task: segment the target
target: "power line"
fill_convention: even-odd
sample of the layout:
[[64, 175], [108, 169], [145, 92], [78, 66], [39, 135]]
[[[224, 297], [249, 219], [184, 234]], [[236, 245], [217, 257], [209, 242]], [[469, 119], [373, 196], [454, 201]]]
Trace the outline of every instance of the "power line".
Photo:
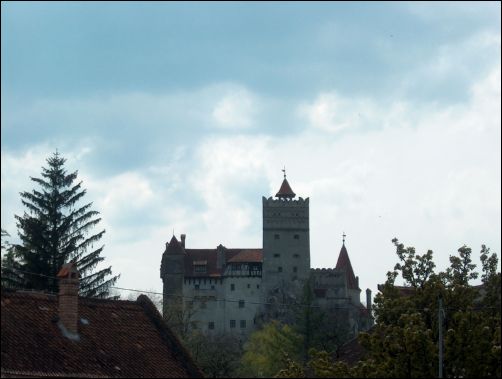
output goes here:
[[[177, 298], [203, 302], [210, 301], [238, 303], [244, 300], [246, 303], [256, 305], [266, 305], [289, 306], [300, 306], [313, 308], [332, 309], [362, 309], [355, 305], [350, 307], [328, 306], [324, 307], [319, 305], [300, 303], [263, 302], [250, 301], [243, 299], [216, 298], [208, 299], [209, 295], [190, 296], [157, 292], [143, 290], [111, 286], [108, 288], [126, 291], [157, 295], [172, 297], [177, 297]], [[54, 279], [58, 279], [57, 277], [36, 273], [14, 268], [10, 268], [8, 269], [22, 273]], [[442, 310], [459, 311], [464, 311], [467, 309], [454, 307], [443, 307]], [[412, 308], [412, 310], [426, 312], [433, 311], [433, 308]], [[476, 310], [481, 309], [498, 309], [498, 307], [481, 306], [483, 307], [475, 307]], [[329, 298], [335, 300], [342, 300], [348, 298]], [[56, 293], [50, 292], [52, 294]]]

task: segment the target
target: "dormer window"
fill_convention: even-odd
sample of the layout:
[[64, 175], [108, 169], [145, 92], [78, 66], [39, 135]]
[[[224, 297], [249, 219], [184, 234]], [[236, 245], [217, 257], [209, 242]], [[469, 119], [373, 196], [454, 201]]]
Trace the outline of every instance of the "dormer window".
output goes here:
[[194, 273], [207, 273], [207, 261], [205, 260], [203, 261], [194, 261], [193, 264], [194, 269]]

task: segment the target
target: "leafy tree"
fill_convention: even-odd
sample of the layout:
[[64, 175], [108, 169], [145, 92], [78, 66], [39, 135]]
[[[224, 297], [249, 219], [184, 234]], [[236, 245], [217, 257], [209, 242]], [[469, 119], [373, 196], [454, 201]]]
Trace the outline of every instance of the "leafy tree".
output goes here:
[[100, 222], [99, 212], [91, 210], [92, 202], [79, 207], [78, 203], [86, 193], [81, 181], [75, 184], [77, 177], [77, 171], [68, 174], [64, 167], [65, 159], [57, 152], [47, 159], [48, 168], [42, 167], [42, 178], [30, 178], [41, 187], [21, 194], [22, 202], [27, 209], [21, 217], [16, 215], [18, 231], [22, 243], [14, 246], [16, 255], [23, 271], [33, 273], [24, 275], [20, 278], [24, 288], [57, 292], [58, 286], [56, 275], [63, 264], [70, 261], [75, 262], [81, 275], [80, 288], [80, 295], [88, 297], [107, 297], [111, 288], [120, 276], [112, 276], [111, 267], [96, 271], [97, 264], [105, 260], [101, 255], [104, 246], [94, 247], [102, 237], [105, 229], [89, 235], [90, 231]]
[[[438, 375], [439, 305], [438, 299], [442, 298], [444, 315], [443, 330], [444, 349], [443, 374], [447, 377], [501, 377], [501, 315], [500, 310], [501, 288], [501, 274], [497, 272], [498, 257], [482, 244], [480, 256], [482, 267], [482, 286], [473, 286], [468, 282], [480, 276], [471, 260], [471, 249], [465, 246], [458, 249], [458, 255], [450, 256], [450, 266], [443, 272], [436, 273], [432, 250], [419, 256], [412, 247], [406, 248], [394, 239], [399, 262], [392, 271], [387, 273], [387, 280], [375, 297], [374, 310], [376, 325], [370, 333], [360, 333], [358, 341], [366, 350], [365, 357], [352, 367], [343, 362], [334, 362], [330, 353], [323, 351], [311, 352], [308, 365], [300, 365], [295, 361], [288, 360], [278, 376], [285, 377], [434, 377]], [[395, 286], [395, 280], [399, 274], [405, 281], [405, 286]]]
[[[443, 298], [444, 310], [444, 359], [443, 368], [445, 376], [482, 377], [500, 376], [500, 306], [496, 309], [486, 303], [486, 299], [498, 300], [500, 305], [500, 273], [496, 273], [498, 259], [495, 254], [489, 255], [489, 250], [483, 244], [481, 252], [483, 286], [473, 286], [468, 283], [479, 276], [471, 259], [471, 249], [465, 246], [459, 247], [457, 256], [450, 256], [450, 266], [443, 272], [435, 273], [432, 250], [421, 256], [414, 254], [414, 248], [405, 249], [395, 238], [394, 242], [400, 261], [396, 266], [394, 272], [388, 272], [388, 279], [381, 292], [375, 298], [375, 313], [377, 320], [377, 326], [371, 335], [363, 335], [361, 341], [368, 350], [369, 360], [375, 362], [374, 372], [390, 377], [405, 377], [436, 376], [438, 369], [438, 329], [439, 297]], [[394, 285], [394, 279], [400, 274], [405, 280], [405, 293]], [[405, 347], [409, 344], [413, 347], [413, 351]]]
[[285, 365], [288, 357], [297, 362], [302, 361], [302, 348], [303, 338], [290, 327], [286, 324], [282, 324], [276, 321], [271, 321], [263, 326], [263, 328], [252, 333], [248, 341], [244, 346], [244, 354], [241, 360], [240, 375], [247, 377], [271, 377], [280, 371]]
[[197, 365], [207, 377], [220, 378], [224, 378], [235, 377], [237, 372], [239, 361], [242, 355], [242, 348], [241, 343], [238, 337], [230, 334], [225, 334], [205, 335], [196, 330], [186, 336], [184, 341], [185, 345], [192, 356]]

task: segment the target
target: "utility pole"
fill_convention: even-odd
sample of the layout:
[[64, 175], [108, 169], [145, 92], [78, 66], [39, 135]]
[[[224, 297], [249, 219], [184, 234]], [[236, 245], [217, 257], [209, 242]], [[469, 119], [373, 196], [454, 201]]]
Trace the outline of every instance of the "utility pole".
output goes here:
[[438, 341], [439, 357], [439, 367], [438, 376], [439, 378], [443, 378], [443, 338], [442, 334], [443, 322], [443, 310], [442, 299], [441, 295], [439, 295], [438, 302], [438, 325], [439, 337]]

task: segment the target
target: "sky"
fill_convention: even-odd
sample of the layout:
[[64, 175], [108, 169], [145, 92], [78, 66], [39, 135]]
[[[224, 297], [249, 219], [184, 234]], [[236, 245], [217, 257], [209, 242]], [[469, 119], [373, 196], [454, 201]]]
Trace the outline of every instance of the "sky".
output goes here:
[[18, 242], [14, 215], [25, 212], [18, 193], [36, 188], [30, 177], [39, 177], [46, 160], [57, 149], [67, 160], [68, 173], [77, 170], [87, 192], [85, 198], [102, 217], [105, 265], [121, 276], [116, 286], [161, 292], [160, 264], [165, 245], [173, 235], [187, 234], [186, 248], [215, 248], [220, 243], [229, 248], [262, 248], [262, 197], [274, 196], [282, 183], [282, 167], [295, 194], [310, 199], [310, 250], [312, 267], [335, 267], [345, 231], [346, 246], [362, 291], [369, 287], [374, 293], [398, 261], [392, 237], [423, 254], [431, 248], [438, 270], [446, 269], [450, 257], [464, 244], [473, 249], [473, 261], [479, 264], [480, 245], [485, 244], [501, 258], [501, 2], [379, 2], [1, 2], [1, 226], [11, 234], [10, 242]]

